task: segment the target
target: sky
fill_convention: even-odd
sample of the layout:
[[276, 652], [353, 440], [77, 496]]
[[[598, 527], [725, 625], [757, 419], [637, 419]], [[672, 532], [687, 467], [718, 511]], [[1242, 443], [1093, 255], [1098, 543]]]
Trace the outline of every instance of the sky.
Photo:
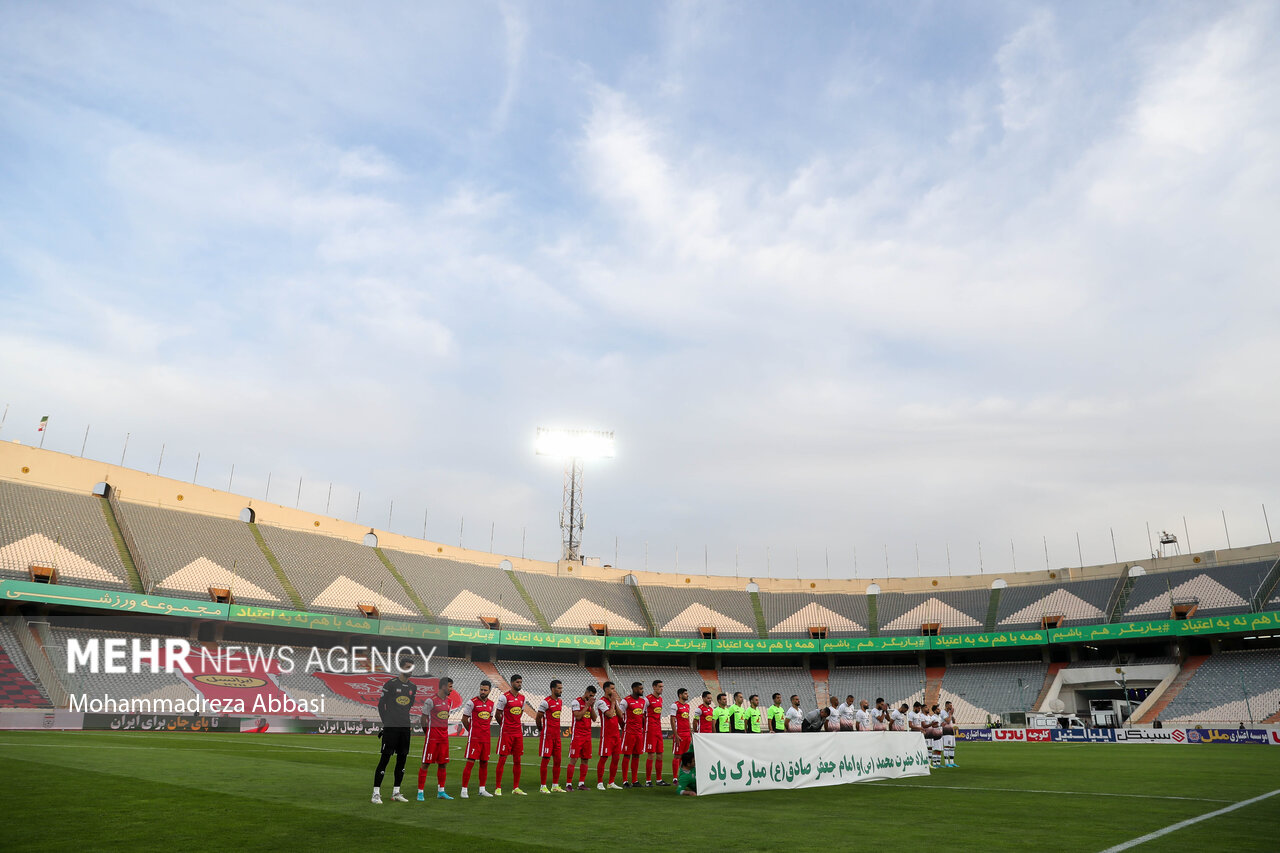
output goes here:
[[614, 429], [617, 458], [586, 463], [584, 553], [626, 568], [747, 576], [863, 578], [1025, 570], [1149, 558], [1148, 530], [1168, 529], [1196, 551], [1269, 541], [1264, 507], [1280, 521], [1280, 231], [1280, 5], [1273, 3], [314, 3], [0, 3], [0, 406], [8, 406], [0, 439], [36, 443], [39, 417], [50, 416], [45, 447], [115, 463], [138, 468], [263, 499], [293, 506], [449, 544], [545, 559], [559, 557], [562, 465], [532, 453], [537, 426]]

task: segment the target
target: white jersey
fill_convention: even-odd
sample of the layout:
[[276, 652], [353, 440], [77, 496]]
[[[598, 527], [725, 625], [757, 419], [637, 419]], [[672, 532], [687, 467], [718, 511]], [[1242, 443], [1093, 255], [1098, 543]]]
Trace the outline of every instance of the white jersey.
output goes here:
[[951, 715], [945, 710], [940, 711], [940, 719], [941, 725], [946, 726], [952, 725], [951, 720]]
[[898, 731], [905, 731], [907, 728], [906, 720], [903, 714], [899, 711], [895, 709], [890, 712], [891, 729]]
[[921, 725], [920, 714], [913, 710], [909, 710], [905, 716], [909, 731], [913, 725]]
[[841, 721], [854, 719], [856, 707], [846, 703], [842, 703], [837, 707], [836, 712]]
[[789, 727], [793, 724], [798, 727], [803, 723], [805, 714], [802, 709], [794, 707], [790, 707], [786, 710], [784, 715]]
[[860, 730], [869, 730], [872, 726], [872, 715], [866, 710], [860, 708], [856, 711], [855, 718], [856, 722]]

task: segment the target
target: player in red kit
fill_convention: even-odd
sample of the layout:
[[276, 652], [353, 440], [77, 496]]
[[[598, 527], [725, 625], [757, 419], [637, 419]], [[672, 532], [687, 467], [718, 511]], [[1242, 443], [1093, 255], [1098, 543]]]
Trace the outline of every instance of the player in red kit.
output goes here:
[[[565, 791], [558, 784], [561, 763], [563, 702], [562, 698], [563, 686], [561, 681], [557, 679], [549, 683], [550, 694], [539, 703], [536, 716], [536, 721], [539, 728], [539, 744], [541, 783], [539, 791], [544, 794]], [[548, 788], [547, 783], [548, 764], [553, 761], [552, 787]]]
[[653, 787], [653, 773], [655, 762], [657, 766], [657, 783], [660, 787], [669, 785], [662, 777], [662, 756], [665, 749], [661, 724], [664, 705], [663, 694], [663, 683], [660, 679], [652, 682], [653, 692], [648, 696], [645, 717], [646, 721], [645, 750], [646, 787]]
[[622, 709], [614, 683], [607, 680], [603, 686], [603, 697], [596, 700], [594, 708], [597, 716], [601, 722], [601, 730], [597, 776], [597, 790], [607, 790], [603, 780], [605, 771], [605, 758], [611, 758], [608, 789], [621, 789], [615, 784], [622, 744], [621, 722], [622, 716]]
[[449, 759], [449, 744], [448, 727], [450, 710], [449, 697], [452, 691], [452, 678], [440, 677], [437, 695], [426, 698], [422, 707], [421, 724], [426, 736], [421, 767], [418, 778], [418, 801], [425, 800], [424, 791], [429, 765], [436, 763], [438, 787], [436, 799], [453, 800], [445, 791], [445, 784]]
[[572, 732], [566, 781], [566, 791], [573, 791], [576, 761], [581, 760], [581, 769], [578, 781], [578, 790], [586, 790], [586, 780], [592, 748], [592, 722], [595, 717], [594, 707], [597, 691], [594, 686], [587, 686], [583, 696], [570, 702], [570, 712], [572, 719]]
[[712, 733], [714, 730], [714, 706], [712, 702], [712, 695], [710, 691], [704, 691], [702, 695], [702, 703], [697, 707], [698, 725], [698, 729], [699, 733]]
[[486, 789], [491, 743], [491, 724], [493, 716], [494, 701], [489, 698], [492, 686], [490, 680], [483, 680], [480, 685], [479, 695], [467, 701], [462, 707], [462, 723], [468, 734], [465, 750], [466, 763], [463, 771], [461, 797], [468, 798], [468, 789], [473, 765], [477, 760], [480, 764], [479, 779], [479, 797], [493, 797]]
[[644, 751], [647, 726], [645, 717], [648, 701], [643, 694], [643, 684], [637, 681], [632, 684], [631, 693], [623, 700], [622, 707], [624, 715], [623, 730], [623, 787], [628, 788], [637, 785], [640, 756]]
[[672, 705], [670, 713], [670, 726], [673, 738], [673, 744], [672, 775], [673, 779], [678, 778], [681, 756], [692, 748], [692, 709], [688, 701], [689, 693], [687, 689], [681, 687], [677, 693], [677, 699]]
[[521, 692], [522, 677], [514, 673], [509, 680], [512, 689], [497, 697], [494, 707], [494, 712], [501, 720], [499, 743], [499, 756], [497, 768], [495, 795], [502, 796], [502, 778], [505, 764], [508, 756], [513, 758], [513, 783], [512, 794], [524, 796], [525, 792], [520, 789], [521, 767], [521, 760], [523, 753], [523, 730], [522, 715], [527, 700]]

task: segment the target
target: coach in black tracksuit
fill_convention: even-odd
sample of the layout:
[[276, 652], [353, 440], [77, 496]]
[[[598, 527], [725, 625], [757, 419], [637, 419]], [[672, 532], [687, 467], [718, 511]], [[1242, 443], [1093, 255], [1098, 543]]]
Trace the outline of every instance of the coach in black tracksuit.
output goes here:
[[402, 782], [411, 739], [411, 708], [416, 697], [417, 687], [410, 679], [408, 673], [402, 672], [384, 685], [378, 704], [382, 725], [380, 759], [375, 772], [374, 796], [376, 801], [380, 796], [380, 791], [386, 768], [393, 753], [396, 757], [396, 764], [394, 773], [395, 793], [398, 794]]

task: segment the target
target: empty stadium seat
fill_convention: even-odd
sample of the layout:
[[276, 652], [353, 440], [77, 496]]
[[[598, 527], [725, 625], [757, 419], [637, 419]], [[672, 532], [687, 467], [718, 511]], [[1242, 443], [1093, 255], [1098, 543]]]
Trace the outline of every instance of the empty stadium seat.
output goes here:
[[590, 634], [592, 624], [607, 623], [609, 634], [640, 636], [649, 634], [646, 621], [632, 589], [621, 582], [608, 582], [525, 572], [517, 572], [520, 581], [548, 621], [553, 631], [574, 634]]
[[1243, 722], [1262, 720], [1275, 713], [1280, 705], [1280, 649], [1226, 652], [1210, 656], [1194, 673], [1162, 713], [1162, 719], [1167, 722], [1233, 725]]
[[127, 573], [104, 515], [101, 498], [0, 481], [0, 578], [30, 580], [29, 566], [33, 563], [56, 569], [58, 583], [106, 589], [129, 589]]
[[659, 634], [663, 636], [695, 636], [701, 627], [715, 627], [720, 637], [758, 637], [754, 611], [749, 595], [745, 590], [712, 590], [689, 587], [678, 587], [659, 585], [644, 585], [641, 591], [651, 612]]

